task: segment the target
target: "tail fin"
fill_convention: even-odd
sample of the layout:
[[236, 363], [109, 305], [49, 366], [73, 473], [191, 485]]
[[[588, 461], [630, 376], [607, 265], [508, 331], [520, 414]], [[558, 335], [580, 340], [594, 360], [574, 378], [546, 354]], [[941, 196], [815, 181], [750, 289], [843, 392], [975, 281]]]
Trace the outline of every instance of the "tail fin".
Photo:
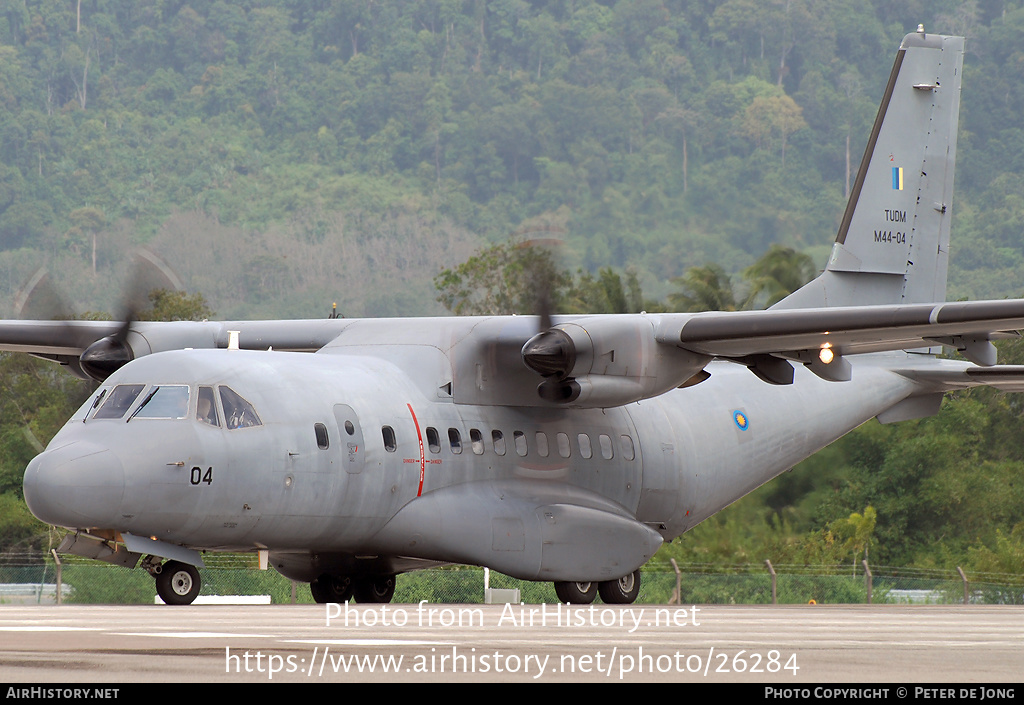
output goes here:
[[939, 302], [945, 299], [951, 211], [964, 43], [964, 38], [925, 34], [922, 29], [905, 37], [897, 55], [827, 267], [822, 275], [772, 308], [800, 308], [879, 304]]

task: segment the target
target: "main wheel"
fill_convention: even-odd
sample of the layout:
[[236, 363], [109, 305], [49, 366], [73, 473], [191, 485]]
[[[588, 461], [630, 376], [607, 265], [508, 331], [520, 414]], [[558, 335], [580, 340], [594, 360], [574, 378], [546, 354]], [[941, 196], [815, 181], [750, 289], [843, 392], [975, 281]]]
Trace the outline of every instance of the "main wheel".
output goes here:
[[554, 582], [555, 591], [561, 603], [578, 604], [590, 604], [595, 600], [598, 590], [598, 584], [593, 582]]
[[386, 576], [367, 576], [354, 579], [353, 584], [353, 593], [357, 603], [388, 603], [392, 600], [396, 586], [396, 575]]
[[310, 590], [315, 602], [322, 604], [329, 603], [348, 603], [353, 594], [353, 580], [348, 576], [335, 576], [323, 574], [310, 583]]
[[617, 580], [603, 581], [598, 584], [598, 590], [603, 601], [607, 604], [632, 604], [636, 599], [639, 593], [641, 578], [639, 569], [634, 572]]
[[198, 571], [194, 566], [172, 560], [164, 563], [159, 574], [155, 578], [157, 593], [166, 605], [184, 605], [191, 604], [199, 594], [201, 586], [201, 579]]

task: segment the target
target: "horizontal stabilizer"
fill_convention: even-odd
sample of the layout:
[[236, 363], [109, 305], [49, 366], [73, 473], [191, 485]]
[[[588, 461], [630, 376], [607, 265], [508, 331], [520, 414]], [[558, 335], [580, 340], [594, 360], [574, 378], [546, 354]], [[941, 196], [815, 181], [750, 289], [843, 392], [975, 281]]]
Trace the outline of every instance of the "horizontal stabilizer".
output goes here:
[[903, 372], [907, 376], [921, 382], [929, 384], [942, 391], [952, 391], [980, 386], [988, 386], [1003, 392], [1024, 392], [1024, 365], [998, 365], [990, 367], [969, 366], [956, 369], [945, 367], [933, 369], [925, 369]]

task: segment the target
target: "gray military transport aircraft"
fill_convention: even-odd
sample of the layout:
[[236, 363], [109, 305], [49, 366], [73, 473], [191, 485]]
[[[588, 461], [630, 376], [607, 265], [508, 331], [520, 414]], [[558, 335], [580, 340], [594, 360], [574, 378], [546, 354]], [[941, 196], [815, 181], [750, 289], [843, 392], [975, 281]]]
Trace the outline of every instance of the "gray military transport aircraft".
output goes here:
[[[1024, 300], [939, 303], [944, 301], [964, 39], [927, 34], [920, 27], [900, 47], [827, 268], [818, 278], [767, 311], [585, 316], [526, 316], [213, 322], [2, 322], [0, 349], [29, 352], [101, 382], [98, 389], [25, 471], [24, 494], [30, 510], [43, 522], [72, 529], [58, 550], [150, 571], [165, 603], [188, 604], [199, 594], [203, 551], [267, 551], [270, 565], [289, 578], [308, 582], [317, 602], [388, 602], [394, 594], [396, 574], [451, 562], [486, 566], [519, 579], [552, 582], [564, 603], [631, 603], [639, 593], [640, 567], [669, 541], [871, 418], [887, 423], [936, 414], [945, 391], [983, 385], [1024, 392], [1024, 367], [997, 366], [993, 341], [1024, 327]], [[969, 362], [938, 358], [943, 345], [958, 350]]]

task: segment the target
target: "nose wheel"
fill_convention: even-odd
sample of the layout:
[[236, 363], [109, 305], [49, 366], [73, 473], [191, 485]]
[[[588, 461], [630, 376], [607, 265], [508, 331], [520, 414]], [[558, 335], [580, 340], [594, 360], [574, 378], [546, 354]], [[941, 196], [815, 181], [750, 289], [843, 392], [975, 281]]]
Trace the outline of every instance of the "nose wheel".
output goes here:
[[194, 566], [172, 560], [164, 563], [155, 574], [156, 589], [158, 594], [165, 604], [172, 605], [187, 605], [192, 603], [199, 594], [201, 586], [201, 579], [198, 571]]

